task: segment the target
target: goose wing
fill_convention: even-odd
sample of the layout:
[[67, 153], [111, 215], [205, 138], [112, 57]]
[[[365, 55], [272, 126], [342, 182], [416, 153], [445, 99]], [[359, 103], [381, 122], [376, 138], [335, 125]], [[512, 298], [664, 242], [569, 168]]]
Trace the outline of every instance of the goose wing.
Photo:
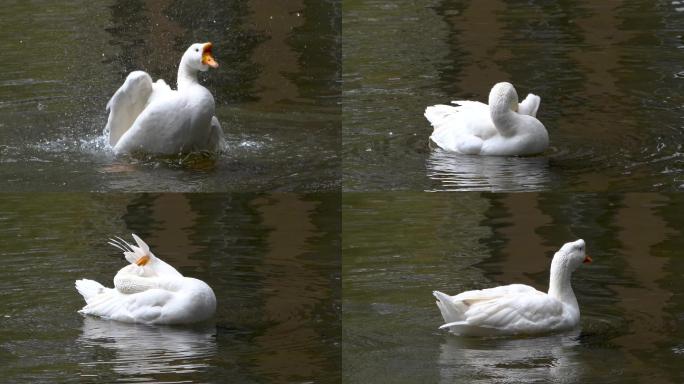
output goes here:
[[512, 285], [477, 291], [470, 291], [452, 298], [454, 303], [461, 306], [463, 313], [462, 318], [457, 321], [445, 324], [441, 328], [448, 328], [458, 333], [471, 331], [475, 328], [491, 330], [500, 333], [512, 334], [521, 333], [537, 333], [552, 330], [563, 321], [563, 306], [561, 302], [531, 287], [523, 285]]
[[146, 72], [140, 71], [135, 71], [130, 73], [121, 87], [117, 90], [108, 103], [107, 108], [109, 115], [106, 127], [104, 132], [109, 132], [109, 142], [114, 147], [120, 138], [133, 124], [148, 103], [153, 90], [154, 85], [151, 78]]
[[563, 309], [561, 302], [539, 291], [539, 294], [535, 293], [508, 295], [491, 300], [485, 300], [473, 303], [466, 313], [466, 320], [468, 324], [490, 328], [509, 330], [515, 333], [522, 331], [528, 332], [552, 328], [562, 317]]
[[222, 144], [224, 140], [224, 136], [223, 131], [219, 122], [216, 116], [213, 116], [210, 125], [210, 135], [209, 135], [207, 147], [210, 151], [215, 152], [222, 150]]
[[141, 292], [133, 294], [123, 294], [114, 289], [107, 289], [106, 291], [90, 300], [84, 308], [79, 311], [80, 313], [98, 316], [107, 319], [128, 322], [149, 323], [153, 323], [158, 320], [163, 313], [165, 306], [173, 299], [173, 293], [162, 289], [151, 289]]

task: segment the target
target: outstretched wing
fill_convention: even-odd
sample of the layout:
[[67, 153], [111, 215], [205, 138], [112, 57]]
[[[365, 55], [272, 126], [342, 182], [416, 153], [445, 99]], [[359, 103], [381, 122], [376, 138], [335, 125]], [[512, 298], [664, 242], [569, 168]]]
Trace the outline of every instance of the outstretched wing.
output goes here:
[[153, 85], [151, 77], [146, 73], [142, 71], [134, 71], [128, 75], [124, 83], [116, 92], [107, 104], [107, 108], [109, 115], [106, 127], [104, 132], [109, 132], [109, 142], [111, 146], [114, 146], [125, 132], [129, 129], [146, 106], [153, 91]]

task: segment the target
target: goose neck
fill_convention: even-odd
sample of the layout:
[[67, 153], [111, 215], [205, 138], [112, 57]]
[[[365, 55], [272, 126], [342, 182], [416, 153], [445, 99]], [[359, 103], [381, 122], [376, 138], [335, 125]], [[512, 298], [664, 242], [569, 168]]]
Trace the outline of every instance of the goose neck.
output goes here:
[[563, 303], [577, 308], [578, 304], [571, 285], [571, 272], [567, 268], [563, 268], [563, 265], [552, 263], [549, 285], [548, 295], [557, 299]]
[[511, 109], [511, 105], [505, 97], [498, 97], [490, 103], [490, 116], [494, 124], [500, 132], [505, 133], [512, 131], [512, 127], [515, 125], [516, 113]]
[[178, 72], [177, 81], [178, 89], [184, 88], [188, 87], [192, 85], [198, 84], [197, 75], [198, 70], [194, 69], [183, 60], [182, 59]]

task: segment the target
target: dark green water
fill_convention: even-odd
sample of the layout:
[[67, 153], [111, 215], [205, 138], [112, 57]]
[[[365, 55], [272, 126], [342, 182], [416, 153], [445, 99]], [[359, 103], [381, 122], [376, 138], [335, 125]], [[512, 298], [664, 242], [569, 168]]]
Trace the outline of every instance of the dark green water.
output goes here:
[[[680, 383], [684, 378], [684, 285], [680, 274], [684, 266], [681, 216], [684, 212], [684, 197], [679, 194], [560, 194], [396, 193], [348, 193], [343, 196], [343, 364], [343, 383], [369, 383], [382, 376], [382, 383]], [[462, 338], [437, 329], [444, 322], [430, 292], [437, 289], [451, 294], [513, 283], [524, 283], [546, 292], [551, 256], [563, 243], [583, 237], [594, 262], [573, 273], [573, 286], [581, 309], [581, 330], [564, 334], [524, 338]]]
[[[491, 0], [365, 1], [343, 1], [343, 130], [344, 188], [351, 191], [418, 190], [569, 191], [673, 191], [682, 189], [684, 179], [682, 161], [684, 86], [682, 59], [684, 14], [681, 3], [666, 1], [580, 1], [538, 2]], [[464, 99], [485, 101], [493, 84], [500, 81], [512, 81], [521, 96], [531, 92], [542, 96], [538, 117], [550, 132], [551, 148], [540, 157], [497, 159], [456, 155], [428, 149], [428, 138], [432, 130], [423, 113], [426, 106]]]
[[[157, 1], [106, 0], [68, 2], [36, 1], [4, 1], [0, 12], [0, 111], [0, 191], [173, 191], [308, 191], [331, 190], [340, 186], [340, 165], [339, 147], [340, 115], [339, 6], [336, 1], [299, 0], [277, 1]], [[154, 79], [163, 78], [174, 88], [180, 56], [191, 43], [212, 41], [220, 67], [201, 76], [201, 81], [213, 93], [217, 107], [216, 113], [226, 134], [226, 153], [212, 163], [181, 162], [177, 159], [139, 161], [113, 156], [102, 134], [107, 118], [105, 108], [108, 100], [132, 70], [146, 70]]]
[[[684, 166], [682, 155], [684, 103], [684, 1], [611, 1], [397, 0], [173, 1], [105, 0], [64, 2], [11, 0], [0, 8], [0, 265], [0, 382], [25, 382], [454, 383], [684, 383], [684, 294], [682, 249]], [[131, 70], [143, 70], [174, 85], [178, 62], [189, 43], [212, 41], [220, 68], [201, 75], [200, 81], [213, 93], [227, 151], [216, 159], [134, 159], [114, 156], [103, 138], [107, 102]], [[584, 238], [595, 263], [577, 271], [572, 282], [583, 313], [578, 331], [530, 338], [462, 338], [437, 330], [443, 321], [430, 293], [436, 289], [450, 293], [520, 282], [546, 291], [551, 256], [564, 242]], [[74, 288], [74, 280], [88, 277], [109, 285], [116, 271], [125, 265], [119, 252], [105, 243], [110, 236], [128, 236], [133, 231], [147, 241], [155, 253], [186, 275], [205, 280], [215, 291], [219, 307], [212, 323], [186, 327], [154, 327], [115, 323], [78, 315], [83, 301]], [[552, 146], [540, 157], [502, 158], [461, 156], [427, 148], [431, 128], [423, 116], [424, 107], [457, 99], [485, 100], [492, 85], [500, 80], [514, 82], [521, 96], [531, 91], [543, 98], [538, 116], [549, 130]]]
[[[0, 372], [3, 382], [235, 382], [247, 383], [296, 382], [338, 383], [340, 379], [340, 319], [339, 194], [69, 194], [4, 194], [0, 201]], [[147, 241], [154, 253], [187, 276], [202, 279], [213, 288], [219, 305], [213, 322], [203, 326], [143, 326], [86, 318], [76, 312], [85, 304], [73, 286], [76, 279], [91, 278], [111, 287], [114, 274], [126, 264], [118, 250], [106, 244], [108, 238], [117, 235], [128, 238], [133, 231]]]

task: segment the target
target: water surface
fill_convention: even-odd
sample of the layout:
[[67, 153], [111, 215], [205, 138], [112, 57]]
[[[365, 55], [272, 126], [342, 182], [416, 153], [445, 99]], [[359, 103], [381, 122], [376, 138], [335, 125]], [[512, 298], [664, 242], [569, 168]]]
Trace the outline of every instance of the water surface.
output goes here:
[[[684, 7], [677, 1], [633, 2], [605, 1], [550, 2], [429, 0], [420, 2], [401, 0], [391, 2], [350, 0], [343, 3], [343, 127], [344, 189], [349, 190], [483, 190], [506, 191], [675, 191], [684, 187], [682, 154], [684, 103], [684, 77], [681, 57], [684, 46]], [[428, 138], [432, 130], [423, 113], [426, 106], [466, 99], [486, 102], [491, 85], [500, 81], [513, 82], [521, 98], [528, 93], [540, 94], [542, 101], [538, 116], [550, 132], [551, 146], [541, 157], [497, 160], [456, 155], [428, 149]]]
[[[368, 383], [379, 377], [394, 383], [537, 383], [541, 382], [576, 383], [680, 383], [684, 378], [684, 297], [681, 218], [684, 211], [684, 197], [674, 194], [556, 194], [402, 193], [346, 193], [343, 198], [343, 381], [347, 383]], [[563, 243], [583, 237], [594, 262], [575, 271], [572, 284], [582, 312], [579, 330], [540, 337], [497, 338], [466, 338], [437, 329], [444, 323], [431, 292], [436, 289], [450, 294], [519, 282], [546, 292], [551, 256]]]
[[[337, 194], [167, 194], [149, 195], [127, 194], [27, 194], [3, 195], [0, 203], [0, 376], [4, 382], [220, 382], [227, 380], [244, 383], [289, 382], [337, 383], [340, 379], [339, 199]], [[206, 281], [217, 296], [217, 312], [212, 322], [191, 326], [149, 326], [112, 322], [77, 314], [85, 303], [73, 286], [76, 279], [91, 278], [111, 287], [114, 274], [126, 264], [119, 250], [105, 244], [108, 237], [117, 235], [130, 239], [130, 232], [138, 233], [150, 246], [154, 253], [186, 275]]]
[[[201, 1], [197, 2], [101, 0], [58, 4], [48, 1], [4, 1], [0, 14], [0, 48], [3, 52], [0, 62], [0, 191], [179, 191], [274, 190], [297, 191], [330, 190], [339, 186], [339, 22], [337, 2], [300, 0], [277, 1]], [[217, 114], [225, 133], [225, 153], [214, 162], [152, 159], [140, 160], [114, 156], [102, 134], [107, 118], [105, 107], [109, 99], [132, 70], [145, 70], [155, 79], [162, 78], [175, 88], [177, 68], [182, 54], [192, 42], [212, 41], [219, 68], [200, 75], [200, 81], [215, 95]]]

